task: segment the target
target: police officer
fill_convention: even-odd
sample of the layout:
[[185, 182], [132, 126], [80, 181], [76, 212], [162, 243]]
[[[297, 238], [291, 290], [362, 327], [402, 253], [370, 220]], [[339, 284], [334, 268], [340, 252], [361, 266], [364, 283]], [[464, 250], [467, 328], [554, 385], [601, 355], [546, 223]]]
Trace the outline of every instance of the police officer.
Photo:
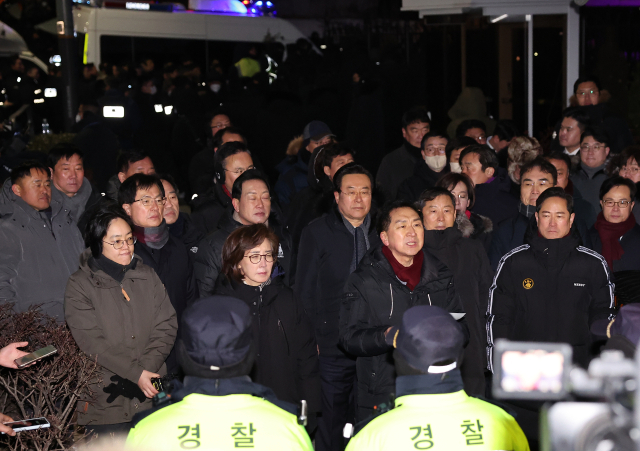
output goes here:
[[393, 328], [387, 336], [387, 341], [395, 347], [394, 357], [397, 374], [395, 408], [377, 417], [361, 430], [349, 443], [347, 451], [392, 449], [396, 451], [420, 449], [443, 450], [497, 450], [529, 451], [529, 445], [521, 429], [513, 417], [497, 406], [469, 396], [464, 392], [461, 374], [458, 368], [463, 352], [464, 336], [461, 327], [447, 311], [435, 306], [417, 306], [406, 310], [399, 328]]
[[312, 444], [303, 426], [298, 423], [295, 406], [279, 401], [270, 389], [252, 382], [248, 376], [255, 360], [256, 348], [252, 340], [250, 309], [245, 303], [232, 297], [214, 296], [197, 301], [185, 310], [182, 320], [182, 335], [176, 343], [178, 360], [186, 375], [183, 386], [177, 382], [169, 401], [134, 419], [134, 427], [129, 434], [126, 445], [128, 449], [174, 450], [179, 449], [220, 450], [242, 448], [312, 451]]

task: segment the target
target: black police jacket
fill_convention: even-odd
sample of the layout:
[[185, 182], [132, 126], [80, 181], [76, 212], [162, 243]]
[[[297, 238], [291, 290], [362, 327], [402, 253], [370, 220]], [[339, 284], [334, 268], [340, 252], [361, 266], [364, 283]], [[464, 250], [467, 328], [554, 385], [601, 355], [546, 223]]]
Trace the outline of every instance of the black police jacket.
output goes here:
[[572, 345], [574, 362], [585, 365], [589, 362], [591, 339], [590, 326], [595, 320], [607, 318], [614, 313], [614, 288], [606, 262], [600, 254], [579, 245], [578, 238], [572, 233], [560, 239], [549, 240], [539, 236], [536, 227], [528, 233], [524, 244], [510, 251], [500, 260], [490, 292], [487, 315], [488, 365], [492, 370], [492, 350], [495, 339], [506, 338], [514, 341], [563, 342]]

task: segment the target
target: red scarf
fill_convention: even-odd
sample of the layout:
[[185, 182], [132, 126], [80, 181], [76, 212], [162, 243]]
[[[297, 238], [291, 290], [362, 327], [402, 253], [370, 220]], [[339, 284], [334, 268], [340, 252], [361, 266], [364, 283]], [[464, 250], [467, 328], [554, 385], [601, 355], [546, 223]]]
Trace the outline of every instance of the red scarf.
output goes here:
[[382, 246], [382, 252], [391, 265], [394, 272], [398, 279], [405, 283], [412, 292], [420, 281], [424, 257], [422, 250], [415, 255], [411, 266], [406, 267], [396, 260], [391, 250], [386, 246]]
[[599, 212], [594, 228], [598, 231], [602, 244], [601, 253], [607, 262], [611, 271], [613, 271], [613, 262], [620, 259], [624, 253], [624, 251], [620, 243], [620, 238], [635, 226], [636, 222], [634, 215], [630, 213], [628, 219], [621, 223], [609, 223], [604, 217], [602, 212]]

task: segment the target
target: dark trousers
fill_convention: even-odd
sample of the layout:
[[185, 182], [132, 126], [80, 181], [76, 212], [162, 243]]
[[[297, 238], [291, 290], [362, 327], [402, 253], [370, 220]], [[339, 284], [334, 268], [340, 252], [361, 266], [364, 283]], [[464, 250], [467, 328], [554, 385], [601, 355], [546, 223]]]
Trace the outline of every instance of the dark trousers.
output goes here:
[[355, 358], [351, 358], [345, 355], [339, 356], [321, 356], [318, 357], [322, 388], [322, 415], [318, 420], [318, 432], [316, 436], [316, 451], [342, 451], [345, 446], [345, 440], [342, 435], [345, 423], [355, 424], [355, 395], [356, 367]]

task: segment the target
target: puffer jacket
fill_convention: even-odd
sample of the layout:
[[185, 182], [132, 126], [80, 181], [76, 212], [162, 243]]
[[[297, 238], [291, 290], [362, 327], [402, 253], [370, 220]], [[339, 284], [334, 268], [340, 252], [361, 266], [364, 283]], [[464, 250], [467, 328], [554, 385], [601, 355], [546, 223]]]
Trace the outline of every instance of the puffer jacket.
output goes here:
[[0, 302], [14, 302], [16, 311], [24, 311], [32, 306], [42, 304], [41, 310], [46, 314], [57, 317], [60, 321], [64, 319], [63, 306], [65, 285], [70, 275], [77, 271], [79, 258], [84, 248], [82, 237], [68, 210], [59, 202], [52, 198], [51, 203], [51, 222], [44, 212], [38, 212], [11, 191], [11, 183], [5, 183], [3, 192], [2, 217], [0, 221]]
[[[450, 312], [463, 313], [462, 303], [454, 287], [453, 274], [445, 265], [424, 249], [424, 260], [420, 282], [412, 291], [397, 278], [390, 264], [382, 252], [382, 248], [377, 247], [366, 254], [356, 270], [348, 277], [340, 317], [340, 343], [348, 353], [357, 356], [356, 366], [358, 383], [357, 400], [360, 408], [370, 409], [382, 402], [388, 402], [390, 394], [394, 391], [396, 374], [392, 356], [393, 347], [385, 343], [385, 332], [390, 326], [400, 327], [404, 312], [411, 307], [419, 305], [436, 305]], [[469, 334], [465, 323], [465, 332]]]
[[[164, 363], [173, 346], [177, 331], [176, 314], [162, 283], [152, 268], [143, 264], [141, 258], [134, 256], [137, 262], [135, 268], [128, 270], [121, 285], [97, 267], [91, 258], [91, 251], [86, 249], [80, 259], [80, 269], [70, 277], [66, 288], [64, 309], [66, 321], [80, 349], [88, 355], [96, 357], [101, 369], [102, 382], [92, 387], [97, 396], [94, 403], [81, 401], [78, 406], [79, 414], [79, 424], [117, 424], [131, 421], [135, 413], [152, 407], [151, 399], [146, 399], [142, 404], [139, 400], [119, 396], [110, 403], [106, 402], [109, 396], [103, 389], [111, 384], [111, 377], [117, 375], [137, 384], [143, 369], [163, 375], [167, 372]], [[124, 297], [126, 291], [129, 301]]]
[[546, 239], [538, 235], [538, 228], [532, 225], [527, 232], [524, 244], [510, 251], [500, 259], [489, 295], [486, 330], [488, 346], [487, 350], [488, 368], [492, 370], [493, 343], [497, 338], [504, 338], [514, 341], [543, 342], [561, 342], [570, 344], [573, 348], [573, 361], [585, 367], [593, 356], [591, 326], [595, 320], [605, 319], [614, 313], [614, 287], [606, 261], [599, 253], [579, 245], [579, 239], [574, 232], [560, 239]]

